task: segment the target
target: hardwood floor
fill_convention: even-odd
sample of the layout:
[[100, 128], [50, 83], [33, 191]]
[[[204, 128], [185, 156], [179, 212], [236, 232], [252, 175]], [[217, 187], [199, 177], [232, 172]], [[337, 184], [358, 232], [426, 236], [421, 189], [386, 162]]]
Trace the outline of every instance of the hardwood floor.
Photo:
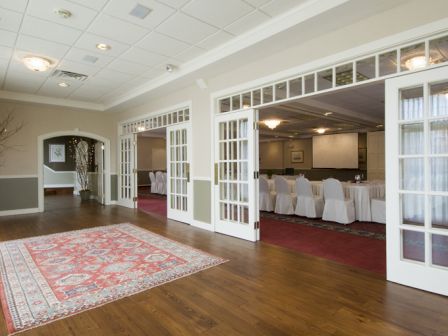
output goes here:
[[[100, 206], [93, 202], [81, 205], [70, 196], [50, 196], [46, 198], [47, 211], [42, 214], [0, 217], [0, 237], [1, 241], [97, 226], [129, 222], [178, 241], [230, 260], [229, 262], [141, 293], [23, 333], [20, 335], [90, 335], [307, 335], [351, 335], [428, 335], [435, 336], [448, 335], [448, 298], [386, 282], [381, 276], [361, 270], [260, 242], [256, 244], [195, 228], [140, 212], [115, 206]], [[0, 330], [2, 334], [7, 334], [2, 316]]]

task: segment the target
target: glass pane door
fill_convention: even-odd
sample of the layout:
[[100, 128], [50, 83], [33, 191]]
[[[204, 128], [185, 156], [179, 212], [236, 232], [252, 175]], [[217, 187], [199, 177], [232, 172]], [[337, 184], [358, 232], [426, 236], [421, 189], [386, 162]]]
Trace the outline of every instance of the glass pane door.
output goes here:
[[184, 222], [190, 223], [192, 216], [191, 217], [192, 200], [190, 176], [190, 156], [189, 152], [190, 136], [189, 124], [182, 124], [174, 126], [167, 127], [167, 155], [168, 162], [167, 169], [167, 199], [168, 211], [167, 216], [172, 219]]
[[119, 190], [119, 203], [120, 205], [132, 208], [136, 208], [136, 200], [137, 192], [136, 188], [137, 184], [136, 177], [137, 179], [136, 167], [135, 134], [130, 134], [125, 136], [121, 136], [119, 142]]
[[255, 111], [251, 110], [216, 116], [215, 130], [215, 231], [253, 241], [258, 240], [258, 200], [255, 190], [258, 179], [255, 175], [255, 157], [259, 157], [254, 142], [256, 133], [254, 129]]
[[448, 295], [448, 80], [448, 68], [444, 67], [386, 80], [386, 148], [388, 148], [386, 169], [387, 225], [387, 253], [388, 279], [396, 282], [441, 294]]

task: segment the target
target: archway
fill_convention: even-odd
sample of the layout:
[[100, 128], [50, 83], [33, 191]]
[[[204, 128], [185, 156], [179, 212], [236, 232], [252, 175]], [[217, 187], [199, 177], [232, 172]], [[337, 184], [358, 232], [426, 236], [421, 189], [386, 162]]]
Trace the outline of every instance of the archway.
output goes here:
[[104, 161], [105, 165], [104, 169], [105, 183], [104, 189], [105, 193], [105, 205], [111, 205], [111, 184], [110, 175], [111, 159], [110, 140], [102, 136], [92, 133], [75, 130], [70, 130], [66, 131], [60, 131], [48, 133], [38, 136], [37, 146], [38, 160], [37, 159], [38, 165], [38, 206], [39, 212], [44, 212], [44, 184], [43, 159], [44, 155], [43, 151], [44, 145], [44, 140], [56, 137], [65, 136], [77, 136], [90, 138], [98, 141], [104, 143], [104, 155], [105, 159]]

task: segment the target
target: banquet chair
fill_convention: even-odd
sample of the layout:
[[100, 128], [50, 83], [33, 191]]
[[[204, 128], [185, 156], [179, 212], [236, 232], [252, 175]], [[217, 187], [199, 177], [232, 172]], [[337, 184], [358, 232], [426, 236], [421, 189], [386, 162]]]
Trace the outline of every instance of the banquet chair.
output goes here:
[[149, 176], [151, 184], [151, 193], [157, 193], [156, 179], [155, 176], [154, 172], [150, 171], [152, 172], [149, 172]]
[[162, 183], [161, 194], [166, 195], [167, 193], [167, 174], [168, 173], [164, 172], [162, 174]]
[[323, 185], [324, 202], [325, 202], [322, 219], [325, 220], [337, 222], [343, 224], [349, 224], [355, 221], [355, 214], [354, 199], [345, 199], [344, 193], [341, 182], [339, 180], [332, 178], [324, 180]]
[[274, 191], [270, 191], [269, 189], [269, 185], [267, 179], [261, 176], [260, 175], [259, 182], [259, 205], [260, 211], [266, 211], [270, 212], [274, 211], [276, 194]]
[[275, 208], [274, 212], [280, 214], [294, 214], [294, 210], [296, 205], [297, 200], [297, 196], [290, 192], [290, 188], [288, 182], [284, 177], [280, 176], [276, 176], [274, 181], [276, 193]]
[[371, 212], [372, 222], [374, 222], [386, 224], [386, 214], [385, 199], [373, 198], [371, 200]]
[[163, 180], [162, 173], [161, 171], [157, 171], [155, 175], [156, 179], [156, 193], [161, 194], [162, 194], [163, 190]]
[[304, 216], [309, 218], [313, 218], [322, 217], [323, 210], [324, 206], [323, 198], [319, 196], [314, 196], [312, 190], [311, 184], [307, 178], [303, 177], [298, 177], [296, 181], [297, 204], [295, 210], [295, 214], [299, 216]]

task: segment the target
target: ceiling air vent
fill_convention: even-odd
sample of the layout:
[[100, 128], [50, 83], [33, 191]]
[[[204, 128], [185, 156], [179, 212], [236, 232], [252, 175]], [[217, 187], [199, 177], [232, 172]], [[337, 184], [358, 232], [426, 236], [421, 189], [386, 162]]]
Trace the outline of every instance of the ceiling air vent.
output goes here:
[[87, 80], [88, 76], [83, 74], [77, 73], [72, 72], [63, 70], [55, 70], [52, 75], [52, 77], [56, 78], [65, 79], [71, 79], [81, 81]]

